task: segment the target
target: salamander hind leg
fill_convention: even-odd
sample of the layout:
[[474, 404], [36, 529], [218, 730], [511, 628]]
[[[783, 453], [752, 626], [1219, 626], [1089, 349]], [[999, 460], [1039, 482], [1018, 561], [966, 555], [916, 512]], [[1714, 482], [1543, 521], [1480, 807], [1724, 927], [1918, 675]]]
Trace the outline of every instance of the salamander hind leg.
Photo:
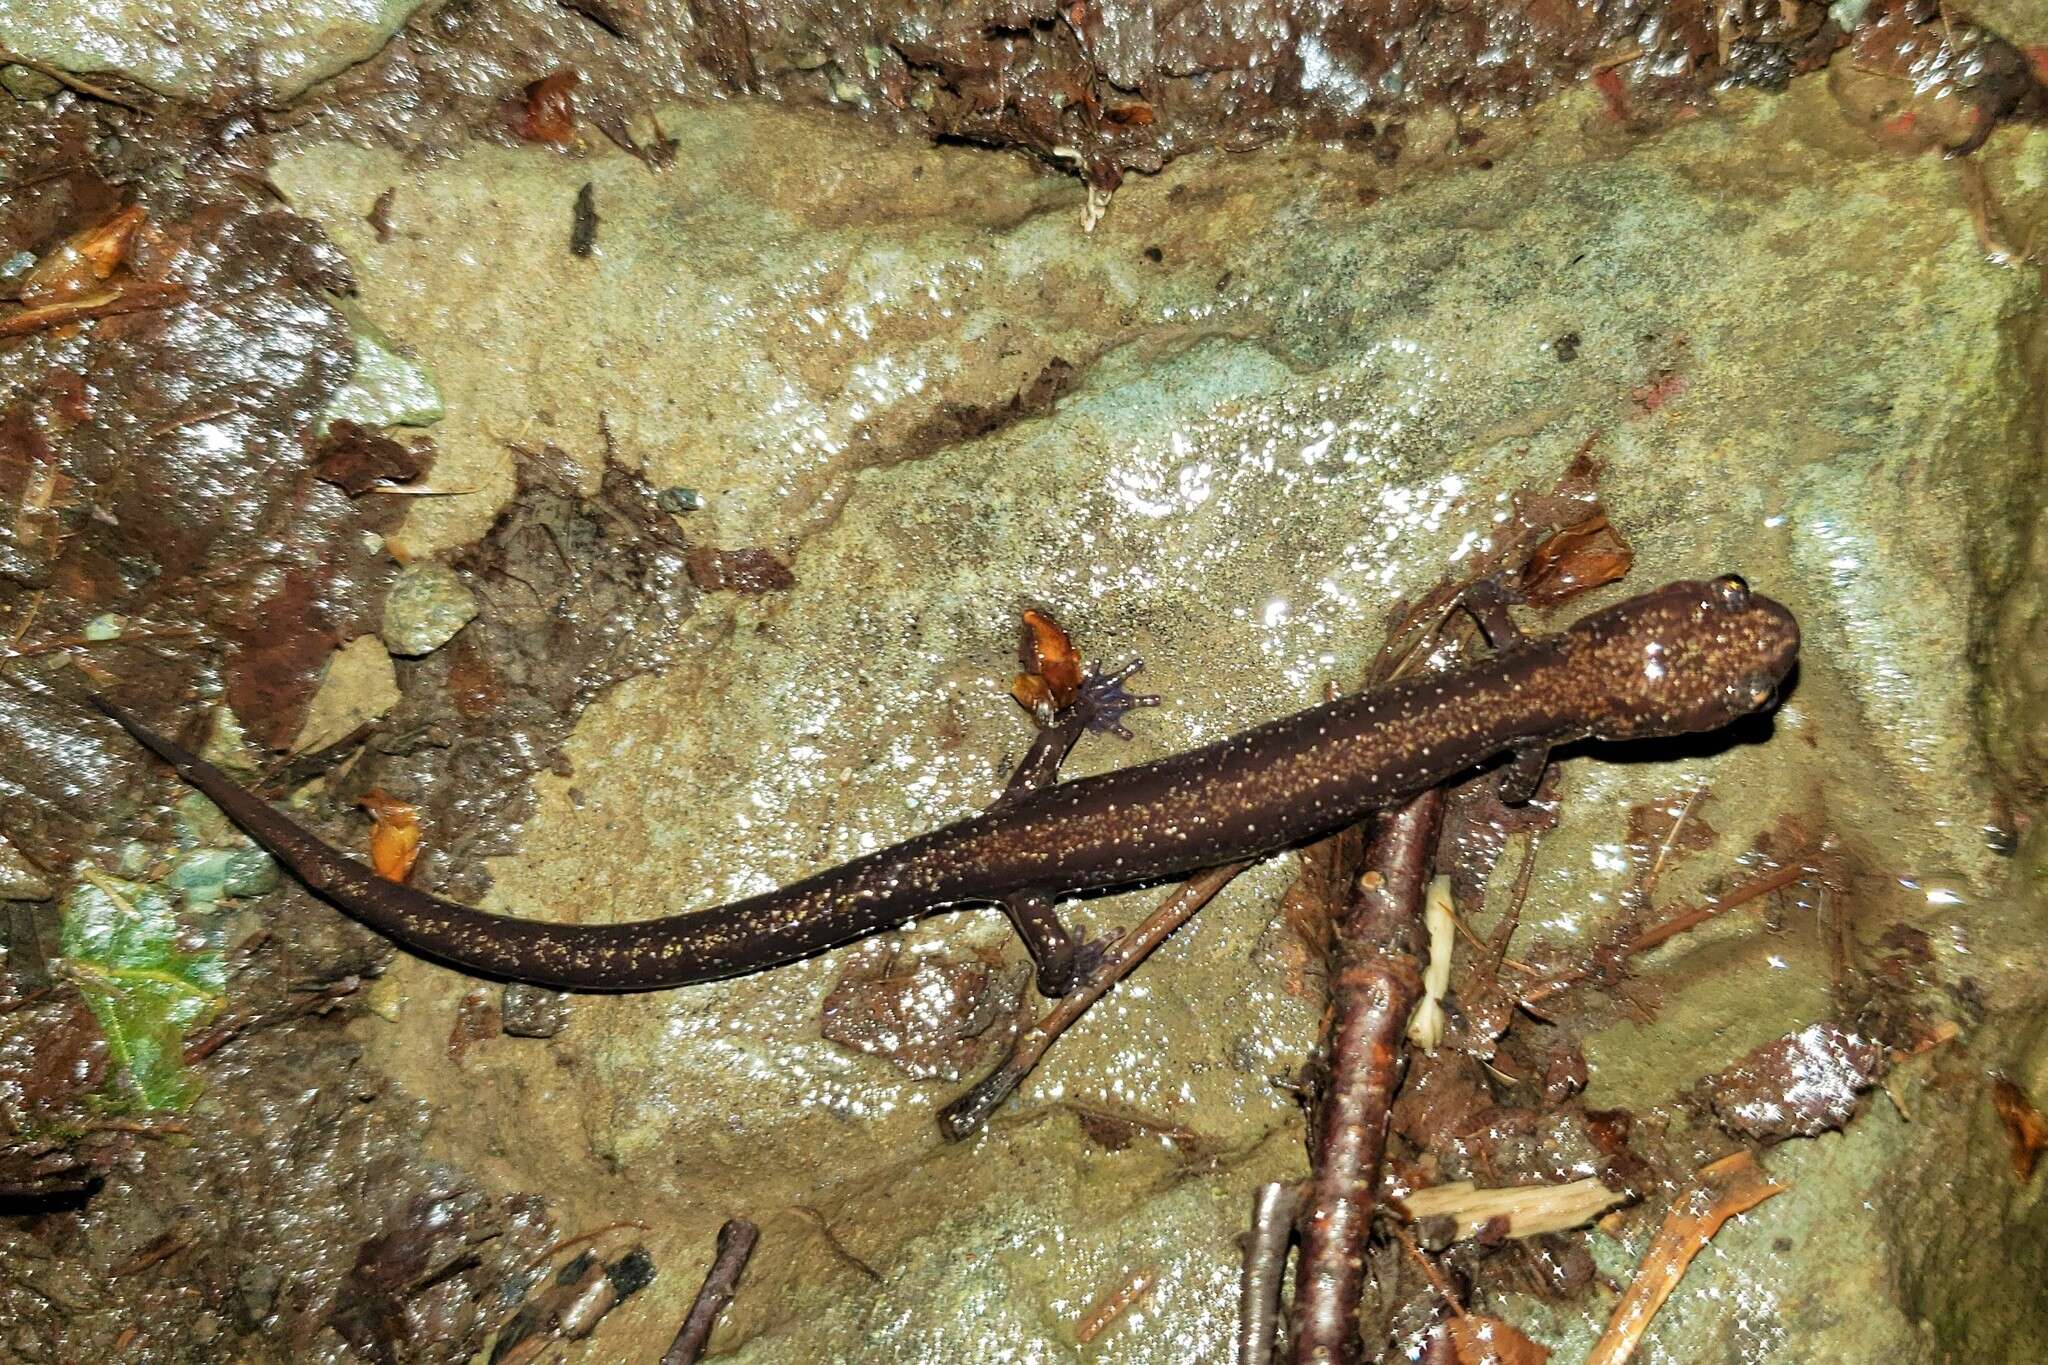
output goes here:
[[1036, 965], [1038, 990], [1047, 998], [1061, 998], [1100, 964], [1116, 936], [1080, 943], [1057, 916], [1052, 896], [1036, 893], [1019, 893], [1000, 902]]
[[1509, 805], [1517, 805], [1527, 802], [1536, 795], [1549, 760], [1550, 746], [1542, 743], [1528, 743], [1514, 747], [1510, 763], [1502, 770], [1499, 791], [1500, 800]]
[[1479, 627], [1489, 646], [1497, 651], [1511, 649], [1524, 639], [1524, 634], [1509, 612], [1507, 594], [1495, 579], [1487, 578], [1471, 583], [1458, 598], [1458, 603]]

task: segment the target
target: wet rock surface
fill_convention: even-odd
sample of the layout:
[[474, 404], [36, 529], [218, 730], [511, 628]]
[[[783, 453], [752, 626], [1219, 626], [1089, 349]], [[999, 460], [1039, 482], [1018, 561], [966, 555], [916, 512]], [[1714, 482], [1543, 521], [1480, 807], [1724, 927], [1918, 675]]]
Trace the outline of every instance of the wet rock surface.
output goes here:
[[[1205, 1359], [1227, 1350], [1249, 1191], [1303, 1171], [1299, 1072], [1323, 990], [1279, 911], [1294, 859], [1245, 875], [1074, 1030], [981, 1136], [949, 1146], [931, 1120], [1018, 1028], [1021, 956], [995, 913], [955, 914], [763, 976], [631, 1000], [499, 993], [389, 950], [284, 884], [83, 705], [92, 690], [128, 700], [357, 850], [370, 787], [418, 805], [428, 836], [414, 884], [522, 914], [599, 922], [689, 909], [779, 883], [981, 807], [1030, 738], [1006, 692], [1020, 607], [1053, 607], [1090, 657], [1140, 654], [1168, 705], [1076, 754], [1076, 773], [1156, 756], [1295, 708], [1362, 674], [1389, 610], [1486, 552], [1515, 502], [1587, 456], [1636, 567], [1618, 588], [1736, 568], [1799, 612], [1807, 639], [1797, 688], [1773, 718], [1716, 741], [1569, 753], [1534, 819], [1473, 836], [1458, 870], [1476, 932], [1500, 925], [1518, 859], [1533, 858], [1512, 957], [1585, 978], [1540, 1025], [1453, 974], [1454, 1042], [1402, 1099], [1393, 1170], [1407, 1184], [1599, 1179], [1639, 1200], [1597, 1230], [1444, 1251], [1484, 1306], [1569, 1358], [1587, 1349], [1670, 1197], [1699, 1165], [1756, 1141], [1786, 1194], [1730, 1224], [1655, 1321], [1642, 1359], [2024, 1358], [2047, 1327], [2009, 1279], [2048, 1254], [2037, 1191], [2010, 1171], [1985, 1073], [2042, 1098], [2038, 680], [2019, 660], [2040, 619], [2037, 278], [2027, 228], [2048, 206], [2048, 142], [2025, 126], [2024, 34], [1958, 65], [1915, 106], [1806, 71], [1848, 40], [1813, 4], [1717, 23], [1678, 11], [1387, 13], [1252, 21], [1199, 54], [1181, 21], [1134, 9], [889, 16], [834, 11], [799, 28], [753, 10], [442, 6], [284, 117], [217, 100], [152, 122], [67, 94], [0, 118], [0, 327], [1, 475], [0, 828], [14, 851], [0, 1016], [0, 1183], [12, 1352], [24, 1359], [469, 1359], [505, 1324], [526, 1351], [605, 1298], [575, 1359], [653, 1358], [674, 1332], [723, 1218], [760, 1222], [763, 1242], [717, 1342], [738, 1359]], [[101, 1113], [135, 1067], [87, 1004], [92, 970], [61, 932], [87, 868], [111, 886], [163, 887], [177, 952], [218, 953], [226, 982], [171, 1064], [199, 1096], [175, 1113]], [[660, 99], [717, 85], [872, 108], [911, 126], [1077, 158], [1098, 191], [1138, 168], [1085, 236], [1082, 188], [1029, 164], [815, 113]], [[1935, 28], [1872, 5], [1860, 52], [1882, 78]], [[1388, 1257], [1395, 1341], [1427, 1332], [1432, 1291]], [[1787, 868], [1767, 892], [1635, 953], [1635, 937]], [[1156, 890], [1073, 907], [1091, 934], [1136, 922]], [[455, 611], [406, 612], [390, 659], [394, 587], [432, 577]], [[1494, 122], [1628, 45], [1589, 92]], [[1200, 156], [1309, 128], [1343, 140]], [[555, 1229], [607, 1239], [543, 1257]], [[1967, 162], [1910, 154], [1981, 142]]]

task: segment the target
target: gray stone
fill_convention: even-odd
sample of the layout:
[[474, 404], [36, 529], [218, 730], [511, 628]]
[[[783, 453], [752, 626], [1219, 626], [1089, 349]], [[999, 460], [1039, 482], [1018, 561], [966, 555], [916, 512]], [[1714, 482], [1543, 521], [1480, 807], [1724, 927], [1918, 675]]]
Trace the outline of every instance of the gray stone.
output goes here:
[[410, 658], [428, 654], [445, 643], [478, 614], [478, 602], [456, 573], [446, 565], [429, 561], [409, 564], [396, 576], [386, 600], [380, 633], [391, 652]]
[[0, 46], [78, 74], [117, 72], [165, 94], [200, 102], [220, 88], [240, 89], [254, 76], [264, 95], [287, 101], [308, 87], [374, 55], [420, 6], [421, 0], [260, 0], [238, 5], [210, 5], [189, 0], [12, 0], [0, 13]]
[[[1592, 938], [1626, 893], [1629, 808], [1696, 790], [1718, 839], [1661, 878], [1659, 907], [1695, 900], [1788, 819], [1839, 834], [1875, 867], [1922, 880], [1858, 883], [1857, 941], [1904, 921], [1938, 928], [1937, 964], [2016, 1017], [2038, 1008], [2044, 969], [2040, 838], [2006, 860], [1984, 850], [2007, 752], [1978, 729], [1986, 677], [2027, 665], [1977, 636], [1997, 602], [2040, 579], [2016, 554], [2040, 459], [2014, 432], [2032, 409], [2019, 319], [2041, 304], [2037, 277], [1987, 260], [1951, 166], [1875, 148], [1806, 80], [1782, 97], [1733, 92], [1720, 111], [1625, 148], [1609, 143], [1596, 101], [1551, 106], [1482, 173], [1391, 170], [1337, 147], [1184, 159], [1118, 190], [1110, 218], [1082, 237], [1079, 189], [1016, 164], [788, 113], [723, 107], [662, 113], [680, 155], [661, 178], [621, 155], [579, 161], [485, 145], [418, 171], [412, 232], [378, 244], [359, 208], [407, 167], [398, 153], [327, 144], [288, 155], [275, 176], [357, 259], [365, 314], [402, 333], [446, 396], [435, 481], [478, 492], [414, 507], [392, 545], [417, 560], [480, 535], [511, 488], [504, 423], [599, 462], [602, 429], [654, 485], [708, 490], [692, 539], [791, 552], [798, 586], [771, 599], [708, 599], [680, 664], [617, 688], [589, 708], [515, 855], [493, 865], [496, 899], [510, 913], [601, 922], [707, 907], [981, 809], [1029, 735], [1007, 692], [1019, 605], [1050, 606], [1090, 656], [1141, 655], [1167, 706], [1137, 718], [1135, 742], [1085, 741], [1075, 774], [1158, 756], [1296, 708], [1361, 675], [1392, 605], [1458, 570], [1519, 488], [1548, 486], [1583, 447], [1607, 463], [1602, 496], [1638, 556], [1626, 588], [1735, 569], [1794, 607], [1808, 627], [1799, 684], [1766, 743], [1693, 746], [1664, 763], [1567, 760], [1561, 827], [1545, 839], [1518, 943]], [[870, 1281], [807, 1219], [755, 1271], [777, 1291], [732, 1319], [735, 1360], [1081, 1359], [1074, 1320], [1144, 1265], [1158, 1275], [1141, 1312], [1094, 1349], [1132, 1362], [1207, 1359], [1226, 1349], [1235, 1312], [1236, 1240], [1254, 1185], [1302, 1171], [1300, 1110], [1270, 1080], [1300, 1066], [1320, 1005], [1268, 927], [1292, 870], [1281, 858], [1240, 879], [1058, 1045], [986, 1137], [943, 1147], [932, 1113], [955, 1094], [821, 1041], [816, 1013], [842, 958], [649, 997], [580, 1001], [587, 1023], [522, 1062], [553, 1104], [505, 1084], [445, 1097], [437, 1139], [548, 1183], [601, 1182], [614, 1201], [673, 1210], [672, 1235], [703, 1246], [726, 1210], [811, 1206], [883, 1274]], [[1733, 1222], [1652, 1324], [1645, 1359], [1925, 1359], [1935, 1338], [1993, 1358], [2042, 1339], [2039, 1305], [1972, 1314], [1973, 1296], [2010, 1293], [1986, 1249], [1968, 1272], [1928, 1261], [1900, 1295], [1928, 1184], [1884, 1186], [1885, 1172], [1934, 1173], [1954, 1142], [1986, 1143], [1980, 1105], [1920, 1096], [1909, 1074], [1899, 1093], [1929, 1117], [1909, 1126], [1876, 1101], [1842, 1135], [1781, 1145], [1768, 1161], [1793, 1190]], [[1637, 964], [1665, 993], [1654, 1022], [1590, 1014], [1587, 1102], [1643, 1111], [1834, 1008], [1824, 925], [1796, 906], [1783, 933], [1729, 914]], [[405, 959], [392, 978], [417, 1004], [376, 1043], [383, 1064], [434, 1093], [458, 979]], [[1104, 1154], [1061, 1109], [1099, 1104], [1199, 1133], [1223, 1157], [1194, 1169], [1161, 1149]], [[1611, 1301], [1512, 1310], [1563, 1358], [1582, 1358]], [[590, 179], [612, 206], [595, 266], [560, 249], [561, 207]], [[2005, 129], [1978, 155], [2019, 207], [2047, 133]], [[901, 942], [1014, 950], [998, 914], [975, 912], [920, 923]], [[1071, 912], [1090, 934], [1137, 921], [1158, 892], [1090, 900]], [[1625, 1278], [1648, 1235], [1635, 1226], [1595, 1254]], [[1981, 1225], [2018, 1198], [1991, 1186], [1965, 1193]], [[659, 1354], [656, 1324], [617, 1354]]]

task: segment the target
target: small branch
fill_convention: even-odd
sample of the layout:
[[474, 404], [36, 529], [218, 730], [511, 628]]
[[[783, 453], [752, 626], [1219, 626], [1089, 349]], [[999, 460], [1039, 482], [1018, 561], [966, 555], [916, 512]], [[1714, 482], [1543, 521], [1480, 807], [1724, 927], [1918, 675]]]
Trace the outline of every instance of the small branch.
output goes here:
[[199, 634], [196, 629], [184, 627], [167, 627], [130, 632], [102, 639], [91, 639], [81, 635], [69, 636], [20, 647], [18, 642], [0, 652], [0, 661], [34, 656], [66, 650], [102, 648], [172, 638], [190, 638]]
[[1377, 818], [1353, 894], [1333, 927], [1336, 941], [1331, 1003], [1322, 1047], [1330, 1073], [1315, 1117], [1310, 1188], [1298, 1224], [1301, 1235], [1293, 1313], [1297, 1325], [1292, 1358], [1299, 1364], [1360, 1359], [1359, 1319], [1367, 1248], [1393, 1098], [1405, 1068], [1404, 1032], [1423, 987], [1419, 956], [1426, 893], [1445, 802], [1441, 788], [1433, 788]]
[[1150, 1291], [1157, 1282], [1157, 1273], [1150, 1266], [1133, 1274], [1124, 1284], [1101, 1300], [1076, 1329], [1076, 1342], [1083, 1345], [1091, 1342], [1118, 1319], [1127, 1309]]
[[1255, 1195], [1251, 1228], [1245, 1243], [1237, 1357], [1238, 1365], [1270, 1365], [1276, 1344], [1280, 1298], [1294, 1217], [1299, 1204], [1299, 1188], [1291, 1183], [1274, 1182], [1260, 1187]]
[[[1801, 858], [1698, 906], [1670, 917], [1628, 941], [1621, 950], [1626, 957], [1638, 956], [1720, 915], [1790, 884], [1813, 872], [1811, 861]], [[1582, 969], [1533, 986], [1519, 997], [1524, 1006], [1535, 1005], [1590, 979], [1592, 972]]]
[[1588, 1177], [1573, 1182], [1479, 1189], [1470, 1181], [1450, 1182], [1413, 1192], [1398, 1202], [1413, 1220], [1443, 1216], [1456, 1222], [1455, 1238], [1472, 1238], [1497, 1226], [1505, 1237], [1526, 1238], [1581, 1226], [1624, 1201], [1626, 1196], [1607, 1189], [1598, 1178]]
[[1233, 863], [1201, 873], [1175, 890], [1143, 924], [1108, 948], [1101, 963], [1037, 1024], [1018, 1039], [1007, 1058], [974, 1087], [940, 1111], [938, 1122], [944, 1137], [958, 1141], [976, 1132], [992, 1112], [1016, 1091], [1055, 1040], [1243, 869], [1246, 863]]
[[700, 1358], [719, 1315], [729, 1303], [758, 1239], [758, 1227], [744, 1219], [730, 1219], [719, 1228], [714, 1261], [682, 1325], [668, 1350], [661, 1359], [660, 1365], [694, 1365]]
[[124, 287], [105, 289], [93, 294], [39, 306], [19, 309], [0, 317], [0, 339], [7, 339], [67, 325], [177, 304], [187, 299], [186, 290], [174, 284], [137, 281]]
[[145, 107], [62, 69], [4, 48], [0, 48], [0, 65], [18, 65], [43, 75], [81, 95], [118, 106], [146, 116], [150, 111]]

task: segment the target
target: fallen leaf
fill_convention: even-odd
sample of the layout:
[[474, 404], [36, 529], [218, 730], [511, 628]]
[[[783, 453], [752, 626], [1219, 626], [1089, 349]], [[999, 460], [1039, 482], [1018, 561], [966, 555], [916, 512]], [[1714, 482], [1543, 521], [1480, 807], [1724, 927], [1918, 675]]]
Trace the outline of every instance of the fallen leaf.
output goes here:
[[1637, 1274], [1615, 1306], [1607, 1327], [1587, 1358], [1586, 1365], [1621, 1365], [1631, 1357], [1650, 1321], [1675, 1288], [1691, 1262], [1728, 1220], [1785, 1191], [1786, 1187], [1772, 1182], [1746, 1150], [1701, 1167], [1693, 1184], [1676, 1198], [1642, 1259]]
[[21, 303], [33, 307], [74, 300], [98, 289], [125, 260], [132, 238], [146, 217], [143, 208], [132, 206], [77, 232], [44, 252], [22, 281], [17, 294]]
[[1048, 615], [1028, 609], [1022, 613], [1023, 631], [1019, 655], [1024, 672], [1013, 679], [1011, 694], [1026, 710], [1036, 714], [1064, 709], [1076, 700], [1082, 678], [1082, 663], [1066, 631]]
[[369, 839], [369, 850], [373, 869], [386, 880], [402, 883], [408, 879], [418, 857], [422, 834], [417, 808], [392, 796], [380, 788], [371, 788], [358, 797], [357, 804], [372, 814], [374, 823]]
[[154, 886], [119, 879], [90, 869], [63, 902], [60, 944], [66, 973], [78, 986], [103, 1031], [121, 1082], [135, 1103], [145, 1110], [183, 1109], [197, 1097], [202, 1086], [183, 1064], [183, 1037], [189, 1030], [210, 1021], [223, 1005], [227, 970], [223, 953], [194, 945], [195, 936], [172, 900]]
[[2042, 1151], [2048, 1149], [2048, 1121], [2016, 1084], [2006, 1077], [1995, 1077], [1991, 1092], [1991, 1101], [2005, 1128], [2011, 1147], [2011, 1160], [2016, 1177], [2023, 1183], [2030, 1181]]
[[1647, 381], [1630, 389], [1630, 396], [1642, 415], [1654, 414], [1674, 399], [1684, 394], [1689, 386], [1685, 377], [1674, 370], [1666, 368], [1654, 372]]
[[576, 132], [573, 90], [580, 80], [575, 68], [565, 67], [527, 85], [512, 114], [511, 124], [516, 134], [525, 140], [560, 145], [572, 142]]
[[1551, 1354], [1547, 1348], [1535, 1342], [1505, 1321], [1477, 1314], [1468, 1313], [1448, 1320], [1447, 1326], [1456, 1354], [1457, 1365], [1544, 1365]]
[[406, 484], [418, 478], [432, 461], [432, 443], [424, 438], [408, 447], [388, 436], [371, 431], [351, 421], [344, 419], [335, 421], [320, 441], [314, 456], [314, 476], [336, 486], [351, 498], [358, 497], [385, 483]]
[[1554, 532], [1535, 548], [1521, 571], [1520, 584], [1523, 595], [1532, 605], [1547, 607], [1624, 577], [1633, 565], [1633, 550], [1597, 505], [1585, 519]]
[[758, 547], [723, 550], [697, 546], [686, 553], [685, 562], [690, 579], [700, 590], [708, 592], [730, 590], [752, 595], [789, 589], [795, 582], [793, 572], [769, 551]]
[[446, 1049], [449, 1059], [459, 1063], [473, 1045], [499, 1035], [502, 1031], [502, 1015], [497, 999], [499, 993], [494, 988], [478, 986], [467, 992], [458, 1004]]

